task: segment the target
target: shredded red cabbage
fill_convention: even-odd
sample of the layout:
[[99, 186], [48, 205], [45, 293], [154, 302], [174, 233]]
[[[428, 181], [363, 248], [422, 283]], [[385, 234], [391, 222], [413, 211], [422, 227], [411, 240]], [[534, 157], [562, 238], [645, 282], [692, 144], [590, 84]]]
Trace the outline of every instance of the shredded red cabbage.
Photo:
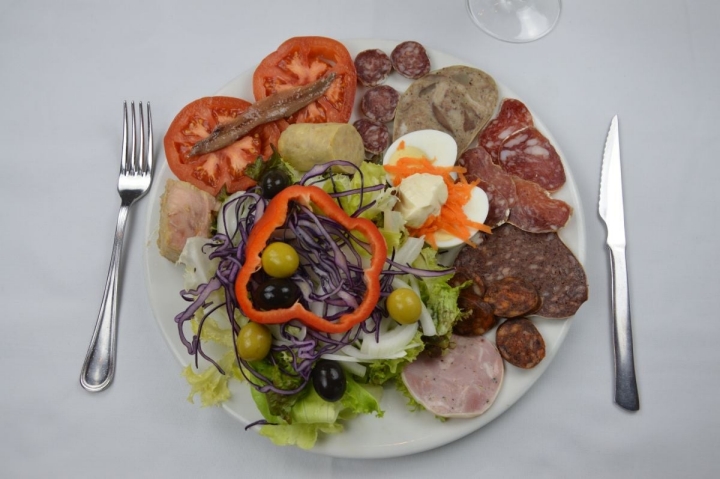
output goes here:
[[[277, 231], [277, 239], [291, 243], [300, 257], [300, 266], [292, 278], [302, 291], [301, 304], [332, 320], [354, 310], [362, 300], [365, 290], [362, 249], [369, 255], [369, 245], [335, 221], [315, 213], [309, 208], [291, 203], [284, 226]], [[198, 365], [198, 358], [202, 357], [211, 362], [221, 373], [225, 374], [219, 364], [203, 351], [200, 339], [205, 320], [217, 309], [224, 307], [232, 327], [233, 338], [237, 337], [240, 327], [234, 319], [238, 309], [234, 288], [235, 279], [244, 262], [244, 252], [248, 237], [255, 223], [264, 213], [267, 203], [256, 188], [241, 195], [224, 205], [219, 217], [225, 233], [216, 234], [204, 247], [210, 250], [209, 258], [219, 258], [219, 264], [215, 275], [208, 283], [199, 285], [195, 290], [181, 292], [181, 297], [191, 303], [186, 310], [175, 317], [181, 340]], [[268, 359], [282, 373], [295, 379], [298, 386], [286, 389], [277, 386], [272, 379], [262, 374], [235, 352], [241, 372], [257, 390], [264, 393], [271, 391], [280, 394], [294, 394], [302, 390], [309, 380], [313, 365], [322, 355], [334, 353], [355, 341], [361, 333], [380, 335], [379, 323], [388, 314], [379, 303], [366, 321], [342, 335], [332, 335], [307, 328], [301, 340], [290, 329], [302, 330], [303, 326], [293, 321], [280, 325], [280, 340], [275, 340]], [[412, 274], [419, 277], [434, 277], [453, 273], [453, 269], [439, 270], [425, 270], [398, 263], [388, 257], [386, 267], [381, 276], [381, 298], [392, 293], [392, 277], [398, 274]], [[333, 177], [327, 174], [332, 166], [345, 166], [353, 168], [362, 176], [361, 169], [352, 163], [338, 160], [314, 167], [301, 178], [300, 185], [314, 184]], [[363, 195], [369, 192], [382, 190], [385, 186], [378, 185], [339, 192], [332, 181], [333, 191], [329, 194], [339, 201], [340, 197], [357, 194]], [[204, 312], [199, 322], [198, 331], [188, 340], [183, 327], [202, 307]], [[225, 303], [215, 304], [209, 299], [211, 294], [223, 288]], [[375, 204], [371, 202], [352, 214], [356, 216]], [[229, 215], [237, 220], [237, 225], [231, 229], [227, 221]], [[265, 278], [260, 271], [253, 279], [256, 285]]]

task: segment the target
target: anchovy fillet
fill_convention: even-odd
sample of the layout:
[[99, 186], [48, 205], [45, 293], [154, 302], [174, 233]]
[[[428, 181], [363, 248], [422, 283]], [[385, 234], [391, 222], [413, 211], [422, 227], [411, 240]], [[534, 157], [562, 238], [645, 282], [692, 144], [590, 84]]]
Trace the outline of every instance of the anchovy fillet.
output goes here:
[[247, 110], [231, 121], [216, 126], [209, 136], [197, 142], [190, 151], [189, 156], [196, 156], [219, 150], [233, 143], [258, 126], [267, 123], [287, 117], [321, 97], [328, 89], [336, 76], [332, 71], [327, 75], [309, 84], [293, 88], [273, 94], [251, 105]]

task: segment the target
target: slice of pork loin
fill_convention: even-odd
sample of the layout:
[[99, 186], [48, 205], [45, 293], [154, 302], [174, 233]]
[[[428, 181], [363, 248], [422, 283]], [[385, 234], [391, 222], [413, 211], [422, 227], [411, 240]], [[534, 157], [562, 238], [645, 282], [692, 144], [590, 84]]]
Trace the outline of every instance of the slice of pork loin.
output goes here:
[[214, 214], [219, 209], [220, 203], [210, 194], [201, 190], [189, 183], [168, 178], [161, 200], [159, 231], [157, 244], [161, 255], [173, 262], [177, 262], [188, 238], [193, 237], [200, 237], [209, 238]]

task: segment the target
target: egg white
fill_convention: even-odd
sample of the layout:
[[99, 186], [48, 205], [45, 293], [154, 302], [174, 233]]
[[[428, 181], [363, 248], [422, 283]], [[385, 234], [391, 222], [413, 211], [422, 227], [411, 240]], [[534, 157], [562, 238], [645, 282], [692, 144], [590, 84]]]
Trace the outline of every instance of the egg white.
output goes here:
[[[487, 217], [489, 210], [489, 201], [487, 195], [484, 190], [476, 186], [472, 190], [470, 199], [463, 209], [469, 220], [476, 222], [483, 223]], [[463, 244], [463, 240], [443, 231], [439, 231], [435, 233], [435, 239], [438, 249], [448, 249]], [[471, 236], [479, 231], [473, 228], [469, 228]]]
[[[455, 165], [457, 154], [457, 144], [452, 136], [444, 132], [429, 129], [415, 131], [404, 135], [396, 139], [387, 150], [383, 158], [383, 165], [391, 164], [391, 159], [398, 149], [401, 142], [404, 142], [405, 147], [414, 147], [423, 151], [426, 155], [428, 159], [433, 160], [435, 165], [441, 167], [451, 167]], [[392, 183], [392, 175], [388, 175], [388, 180]]]

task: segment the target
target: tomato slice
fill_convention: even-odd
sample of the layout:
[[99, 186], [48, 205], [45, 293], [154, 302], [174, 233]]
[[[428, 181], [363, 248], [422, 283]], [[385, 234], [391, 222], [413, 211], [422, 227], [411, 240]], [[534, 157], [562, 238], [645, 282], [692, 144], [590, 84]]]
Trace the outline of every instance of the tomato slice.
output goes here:
[[169, 127], [164, 139], [164, 145], [168, 164], [171, 170], [180, 180], [188, 182], [216, 197], [224, 186], [228, 193], [245, 190], [255, 185], [255, 181], [244, 175], [245, 167], [259, 156], [269, 158], [272, 153], [271, 145], [276, 145], [280, 134], [280, 129], [276, 123], [269, 123], [253, 129], [249, 134], [230, 145], [217, 151], [192, 157], [188, 154], [195, 143], [209, 135], [217, 124], [231, 120], [247, 109], [252, 104], [239, 98], [216, 96], [198, 99], [185, 106], [177, 115]]
[[304, 123], [347, 122], [351, 116], [355, 97], [357, 77], [353, 60], [347, 49], [339, 42], [329, 38], [312, 36], [292, 38], [286, 41], [275, 51], [262, 60], [253, 75], [253, 93], [257, 101], [279, 91], [310, 83], [330, 72], [335, 72], [337, 76], [324, 96], [297, 112], [287, 119], [288, 123]]

